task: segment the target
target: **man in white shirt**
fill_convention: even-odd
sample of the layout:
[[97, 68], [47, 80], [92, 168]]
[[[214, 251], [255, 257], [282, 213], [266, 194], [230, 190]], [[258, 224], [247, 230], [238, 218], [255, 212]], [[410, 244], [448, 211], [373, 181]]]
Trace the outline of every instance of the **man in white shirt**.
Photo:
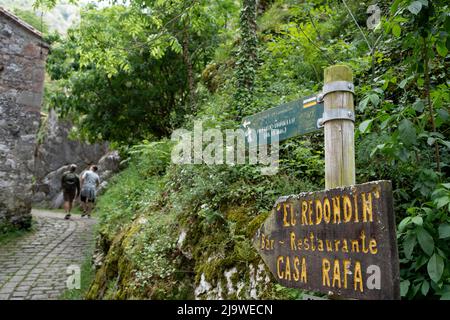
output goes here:
[[100, 179], [97, 173], [98, 169], [97, 165], [93, 165], [81, 175], [81, 188], [80, 199], [82, 203], [82, 207], [83, 211], [82, 217], [86, 215], [89, 217], [91, 216], [91, 212], [96, 199], [96, 190], [100, 184]]

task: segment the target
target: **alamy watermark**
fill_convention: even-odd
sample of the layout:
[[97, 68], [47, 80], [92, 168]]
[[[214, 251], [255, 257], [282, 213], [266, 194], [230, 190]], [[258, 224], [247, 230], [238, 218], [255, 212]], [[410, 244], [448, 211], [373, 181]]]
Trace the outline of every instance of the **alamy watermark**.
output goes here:
[[367, 14], [370, 14], [366, 22], [368, 28], [372, 30], [376, 28], [380, 24], [381, 18], [381, 10], [377, 4], [373, 4], [375, 5], [370, 5], [367, 9]]
[[263, 175], [273, 175], [278, 172], [279, 160], [279, 131], [275, 129], [262, 129], [257, 131], [251, 128], [241, 129], [230, 129], [222, 130], [215, 128], [203, 130], [203, 123], [200, 121], [195, 121], [193, 132], [185, 129], [178, 129], [173, 132], [171, 139], [177, 143], [172, 150], [171, 159], [174, 164], [195, 164], [218, 165], [226, 164], [232, 166], [241, 164], [260, 165], [260, 170]]
[[69, 265], [66, 270], [66, 274], [68, 274], [68, 277], [66, 281], [66, 285], [67, 289], [71, 290], [74, 289], [80, 289], [81, 287], [81, 269], [79, 265]]

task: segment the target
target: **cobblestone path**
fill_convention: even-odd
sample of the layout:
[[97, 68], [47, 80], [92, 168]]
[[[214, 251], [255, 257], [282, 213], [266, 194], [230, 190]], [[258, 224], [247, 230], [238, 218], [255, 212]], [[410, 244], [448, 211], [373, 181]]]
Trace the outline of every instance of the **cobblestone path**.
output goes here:
[[71, 265], [77, 265], [81, 266], [93, 242], [93, 227], [95, 223], [95, 219], [82, 218], [78, 215], [72, 215], [71, 220], [64, 220], [64, 214], [40, 210], [33, 210], [32, 214], [35, 221], [35, 231], [16, 240], [12, 240], [0, 246], [0, 300], [45, 299], [56, 299], [66, 290], [66, 282], [71, 273], [67, 273], [67, 268]]

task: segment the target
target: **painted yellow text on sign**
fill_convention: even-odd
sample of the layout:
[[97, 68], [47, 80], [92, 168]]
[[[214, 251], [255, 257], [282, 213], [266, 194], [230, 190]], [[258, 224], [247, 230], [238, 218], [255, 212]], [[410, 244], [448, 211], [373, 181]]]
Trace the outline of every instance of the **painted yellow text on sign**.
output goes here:
[[282, 285], [359, 299], [399, 299], [398, 257], [396, 248], [395, 225], [392, 209], [392, 198], [390, 184], [387, 180], [355, 186], [280, 198], [275, 205], [272, 213], [255, 236], [255, 245], [274, 275]]

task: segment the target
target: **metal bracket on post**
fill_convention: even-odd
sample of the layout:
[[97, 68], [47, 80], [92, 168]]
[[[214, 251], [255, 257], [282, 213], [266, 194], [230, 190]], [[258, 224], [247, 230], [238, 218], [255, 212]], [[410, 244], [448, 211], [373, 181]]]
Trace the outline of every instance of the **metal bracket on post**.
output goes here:
[[355, 122], [355, 116], [353, 112], [349, 110], [345, 109], [333, 109], [326, 112], [324, 112], [322, 118], [318, 119], [317, 123], [317, 127], [319, 128], [323, 127], [326, 122], [333, 120], [349, 120]]
[[[320, 103], [324, 101], [324, 98], [327, 94], [335, 92], [350, 92], [354, 95], [354, 85], [352, 82], [344, 81], [332, 81], [334, 82], [325, 83], [323, 87], [323, 91], [317, 96], [317, 102]], [[348, 120], [355, 121], [355, 117], [354, 113], [350, 110], [342, 109], [333, 109], [327, 112], [324, 112], [322, 118], [318, 119], [317, 124], [317, 128], [323, 127], [326, 122], [333, 120]]]
[[350, 92], [354, 94], [354, 85], [352, 82], [344, 81], [335, 81], [328, 83], [324, 84], [322, 92], [317, 96], [317, 102], [322, 102], [325, 96], [330, 93], [339, 91], [342, 92]]

